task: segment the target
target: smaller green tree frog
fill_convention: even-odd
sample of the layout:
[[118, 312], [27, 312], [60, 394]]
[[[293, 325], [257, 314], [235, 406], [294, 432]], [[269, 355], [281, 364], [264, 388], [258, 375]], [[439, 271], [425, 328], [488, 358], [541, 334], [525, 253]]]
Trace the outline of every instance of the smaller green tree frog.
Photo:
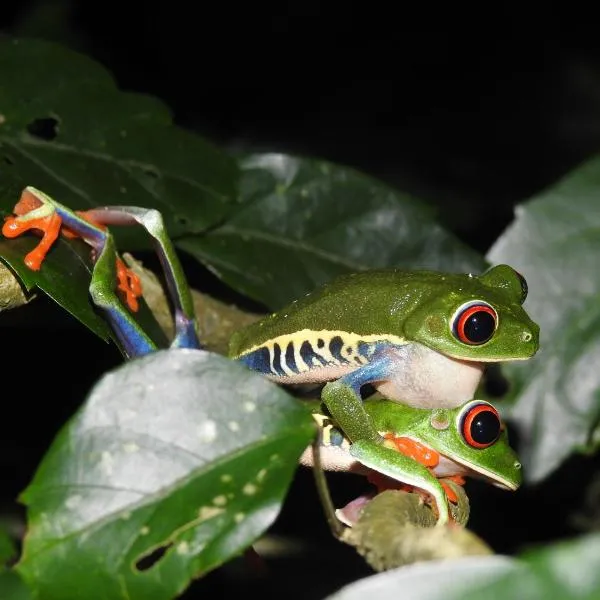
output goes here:
[[[361, 439], [353, 444], [326, 414], [319, 410], [319, 402], [312, 405], [313, 415], [324, 431], [321, 452], [321, 464], [325, 470], [347, 471], [368, 475], [375, 472], [395, 481], [421, 490], [431, 497], [438, 516], [437, 525], [445, 525], [449, 519], [448, 501], [455, 501], [455, 497], [443, 480], [448, 477], [461, 484], [461, 477], [481, 478], [501, 488], [514, 491], [520, 486], [522, 479], [521, 466], [518, 457], [509, 444], [507, 431], [496, 409], [490, 403], [480, 400], [472, 400], [456, 408], [420, 409], [378, 398], [370, 398], [363, 403], [378, 432], [385, 440], [384, 445]], [[310, 446], [301, 457], [301, 463], [313, 467], [313, 452]], [[346, 524], [352, 525], [351, 511], [337, 511]]]
[[362, 404], [360, 389], [370, 383], [387, 399], [420, 408], [457, 407], [473, 397], [487, 362], [530, 359], [537, 351], [539, 329], [522, 307], [527, 295], [526, 280], [508, 265], [497, 265], [481, 275], [395, 270], [369, 271], [342, 276], [269, 316], [234, 334], [231, 339], [229, 356], [272, 380], [284, 384], [325, 383], [321, 397], [335, 421], [350, 440], [382, 441]]

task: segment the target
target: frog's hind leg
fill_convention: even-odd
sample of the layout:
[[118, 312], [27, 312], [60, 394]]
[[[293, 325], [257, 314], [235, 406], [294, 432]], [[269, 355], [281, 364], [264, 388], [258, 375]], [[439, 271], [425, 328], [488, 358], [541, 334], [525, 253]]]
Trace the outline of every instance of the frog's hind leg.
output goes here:
[[114, 332], [123, 351], [128, 358], [144, 355], [156, 350], [156, 345], [123, 305], [115, 289], [114, 282], [118, 279], [117, 272], [121, 267], [119, 258], [115, 261], [116, 251], [114, 240], [109, 233], [96, 239], [93, 245], [96, 254], [89, 291], [94, 304], [104, 312]]
[[157, 210], [126, 206], [111, 206], [92, 209], [80, 214], [96, 223], [100, 223], [107, 226], [115, 225], [120, 226], [141, 225], [154, 240], [155, 248], [163, 269], [169, 294], [174, 304], [174, 312], [176, 335], [170, 347], [199, 348], [200, 344], [196, 329], [196, 322], [193, 301], [181, 264], [165, 228], [161, 213]]

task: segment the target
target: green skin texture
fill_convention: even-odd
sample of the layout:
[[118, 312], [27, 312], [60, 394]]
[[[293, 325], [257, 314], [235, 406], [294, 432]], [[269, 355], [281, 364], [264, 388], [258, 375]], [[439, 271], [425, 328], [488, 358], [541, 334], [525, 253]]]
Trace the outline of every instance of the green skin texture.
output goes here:
[[[517, 455], [509, 445], [506, 429], [502, 431], [498, 439], [487, 448], [475, 448], [467, 444], [460, 430], [461, 418], [472, 406], [480, 404], [489, 405], [486, 401], [474, 400], [454, 409], [419, 409], [382, 399], [369, 399], [363, 404], [378, 431], [410, 438], [427, 446], [441, 455], [465, 466], [474, 474], [515, 491], [522, 482], [521, 465]], [[393, 449], [364, 439], [351, 444], [349, 452], [357, 461], [369, 468], [399, 481], [419, 488], [429, 493], [434, 498], [439, 515], [437, 525], [445, 525], [450, 518], [445, 492], [438, 479], [425, 466]], [[321, 412], [315, 407], [312, 412]], [[441, 429], [440, 424], [447, 424]]]
[[[273, 314], [234, 334], [230, 343], [229, 356], [235, 359], [248, 350], [276, 337], [309, 328], [313, 330], [338, 330], [363, 335], [395, 335], [413, 344], [420, 344], [447, 357], [478, 363], [528, 359], [537, 352], [539, 345], [539, 329], [522, 307], [525, 296], [519, 275], [509, 265], [497, 265], [479, 276], [421, 271], [414, 272], [391, 270], [362, 272], [340, 277]], [[321, 397], [335, 421], [354, 443], [362, 439], [380, 443], [381, 439], [365, 410], [360, 396], [349, 386], [335, 379], [324, 386]], [[461, 306], [471, 300], [481, 300], [493, 306], [498, 316], [497, 328], [490, 340], [480, 345], [468, 345], [458, 340], [452, 332], [452, 318]], [[402, 403], [401, 397], [392, 399]]]

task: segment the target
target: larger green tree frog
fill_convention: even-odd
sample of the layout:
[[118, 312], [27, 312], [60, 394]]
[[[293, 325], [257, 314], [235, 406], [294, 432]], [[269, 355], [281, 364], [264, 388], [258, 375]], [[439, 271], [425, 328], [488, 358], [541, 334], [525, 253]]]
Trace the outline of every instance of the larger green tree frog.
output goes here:
[[[538, 327], [521, 308], [528, 292], [524, 278], [507, 265], [497, 265], [481, 275], [440, 273], [425, 271], [369, 271], [341, 277], [274, 314], [232, 336], [229, 356], [279, 383], [326, 383], [321, 397], [333, 418], [352, 442], [383, 443], [363, 404], [359, 390], [366, 384], [373, 384], [386, 398], [415, 407], [457, 407], [473, 397], [486, 362], [527, 359], [538, 350]], [[35, 188], [27, 187], [15, 207], [15, 216], [6, 220], [2, 230], [7, 237], [15, 237], [31, 229], [43, 232], [42, 241], [24, 259], [31, 268], [38, 270], [59, 233], [83, 238], [93, 249], [93, 269], [90, 294], [95, 304], [103, 310], [129, 358], [144, 354], [157, 348], [133, 318], [139, 287], [117, 256], [113, 238], [105, 226], [140, 224], [153, 236], [175, 307], [176, 335], [173, 346], [199, 348], [192, 300], [180, 264], [157, 211], [132, 207], [103, 207], [84, 212], [74, 212]], [[127, 309], [119, 299], [116, 288], [124, 295]]]
[[230, 356], [275, 381], [286, 384], [325, 383], [321, 397], [334, 419], [351, 441], [382, 442], [361, 401], [360, 388], [370, 383], [386, 398], [419, 408], [456, 407], [473, 397], [487, 362], [528, 359], [537, 352], [539, 328], [521, 307], [528, 293], [524, 277], [507, 265], [497, 265], [481, 275], [395, 270], [362, 272], [340, 277], [281, 310], [234, 334], [231, 339]]
[[[384, 445], [362, 440], [351, 443], [315, 405], [312, 413], [325, 432], [320, 452], [322, 467], [328, 470], [339, 470], [368, 474], [373, 471], [393, 480], [416, 488], [431, 496], [438, 518], [437, 525], [443, 525], [449, 521], [448, 500], [453, 500], [450, 489], [444, 485], [444, 478], [471, 477], [481, 478], [501, 488], [515, 491], [522, 481], [521, 465], [516, 454], [509, 445], [507, 432], [495, 408], [486, 401], [473, 400], [455, 408], [419, 409], [377, 398], [364, 401], [364, 407], [379, 434], [386, 440]], [[313, 466], [313, 449], [308, 447], [301, 459], [302, 464]], [[338, 512], [346, 524], [352, 524], [352, 509]], [[350, 507], [357, 507], [354, 500]]]

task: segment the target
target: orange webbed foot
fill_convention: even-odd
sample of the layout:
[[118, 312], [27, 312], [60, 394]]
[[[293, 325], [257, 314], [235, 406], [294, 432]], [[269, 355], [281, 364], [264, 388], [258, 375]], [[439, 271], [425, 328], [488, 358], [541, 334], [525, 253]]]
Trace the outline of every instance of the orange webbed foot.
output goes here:
[[441, 484], [446, 494], [448, 501], [454, 504], [458, 504], [458, 497], [452, 488], [448, 485], [447, 481], [451, 481], [458, 485], [465, 485], [465, 479], [461, 476], [451, 476], [440, 480], [440, 484]]
[[8, 238], [15, 238], [27, 231], [32, 229], [41, 231], [43, 235], [42, 239], [34, 249], [27, 254], [24, 260], [25, 264], [32, 270], [37, 271], [41, 268], [41, 265], [47, 254], [58, 237], [62, 224], [62, 220], [56, 212], [53, 212], [49, 215], [44, 217], [29, 219], [21, 219], [19, 216], [6, 218], [2, 230], [2, 234]]
[[137, 312], [139, 308], [139, 303], [137, 299], [142, 296], [142, 286], [139, 277], [131, 270], [127, 267], [121, 258], [116, 258], [116, 267], [118, 283], [118, 290], [123, 293], [127, 305], [133, 312]]

